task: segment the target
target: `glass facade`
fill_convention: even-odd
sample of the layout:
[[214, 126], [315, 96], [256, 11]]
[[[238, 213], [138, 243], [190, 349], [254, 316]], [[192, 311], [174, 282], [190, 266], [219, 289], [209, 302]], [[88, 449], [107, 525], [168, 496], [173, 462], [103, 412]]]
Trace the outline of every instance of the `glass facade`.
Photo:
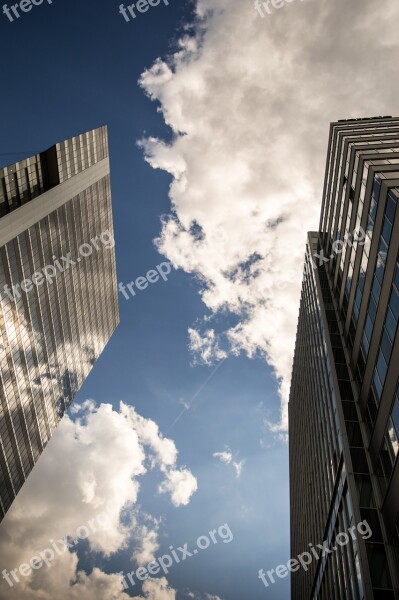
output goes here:
[[[340, 380], [340, 388], [344, 397], [345, 417], [350, 424], [353, 440], [357, 443], [357, 417], [350, 391], [347, 371], [342, 361], [337, 324], [328, 295], [328, 283], [325, 275], [312, 269], [312, 256], [317, 249], [318, 235], [310, 235], [306, 256], [305, 278], [303, 286], [292, 382], [292, 388], [295, 392], [295, 401], [290, 400], [290, 431], [291, 513], [297, 520], [291, 534], [292, 556], [297, 556], [314, 540], [326, 540], [329, 548], [334, 545], [336, 536], [347, 527], [353, 524], [353, 514], [348, 489], [345, 463], [342, 444], [342, 428], [338, 412], [336, 386], [334, 378], [334, 360], [327, 344], [328, 338], [333, 340]], [[341, 597], [347, 597], [347, 588], [355, 590], [353, 598], [363, 599], [361, 575], [352, 576], [359, 561], [356, 542], [352, 541], [347, 547], [343, 548], [333, 557], [334, 564], [326, 557], [318, 563], [314, 562], [307, 572], [300, 571], [292, 581], [292, 598], [318, 598], [327, 583], [335, 586]], [[302, 447], [301, 441], [304, 430], [313, 432]], [[322, 316], [325, 308], [327, 319]]]
[[4, 168], [0, 169], [0, 217], [23, 205], [30, 200], [40, 195], [45, 189], [40, 154], [34, 156]]
[[399, 451], [399, 381], [398, 383], [388, 421], [384, 438], [383, 445], [381, 449], [379, 457], [378, 472], [381, 478], [381, 484], [383, 492], [385, 494], [395, 467], [396, 461]]
[[[0, 370], [1, 384], [0, 421], [0, 516], [3, 517], [46, 445], [60, 420], [107, 343], [119, 320], [109, 172], [28, 228], [0, 246]], [[102, 128], [56, 146], [58, 163], [63, 162], [62, 144], [71, 144], [73, 148], [79, 148], [84, 161], [78, 161], [76, 167], [66, 167], [71, 178], [80, 169], [88, 169], [107, 156], [107, 128]], [[100, 151], [82, 150], [87, 140], [95, 147], [101, 139]], [[61, 183], [50, 192], [56, 197], [62, 187]], [[60, 172], [60, 182], [65, 176]]]
[[[306, 255], [289, 405], [290, 439], [291, 557], [309, 551], [309, 545], [325, 542], [330, 551], [304, 570], [292, 573], [292, 600], [325, 599], [378, 600], [399, 599], [399, 470], [397, 461], [399, 424], [398, 382], [399, 378], [399, 340], [397, 334], [399, 315], [399, 219], [397, 208], [399, 189], [399, 119], [381, 118], [337, 122], [331, 125], [324, 192], [319, 232], [309, 232]], [[371, 535], [364, 539], [359, 535], [341, 547], [338, 536], [364, 520], [370, 525]]]
[[108, 156], [108, 148], [105, 128], [103, 127], [98, 129], [90, 131], [60, 143], [56, 144], [57, 164], [60, 182], [67, 180], [88, 168]]
[[379, 342], [378, 351], [373, 372], [372, 383], [368, 400], [366, 418], [369, 428], [370, 436], [373, 431], [388, 371], [393, 351], [394, 342], [396, 337], [397, 326], [399, 318], [399, 255], [398, 257], [395, 272], [385, 316], [381, 337]]
[[[384, 213], [381, 233], [378, 245], [378, 249], [373, 276], [371, 291], [368, 304], [365, 323], [361, 340], [357, 371], [356, 375], [359, 383], [363, 379], [366, 362], [370, 346], [374, 324], [377, 313], [377, 308], [381, 291], [385, 270], [386, 262], [396, 210], [398, 193], [397, 190], [391, 190], [387, 196]], [[359, 274], [359, 282], [362, 278]]]

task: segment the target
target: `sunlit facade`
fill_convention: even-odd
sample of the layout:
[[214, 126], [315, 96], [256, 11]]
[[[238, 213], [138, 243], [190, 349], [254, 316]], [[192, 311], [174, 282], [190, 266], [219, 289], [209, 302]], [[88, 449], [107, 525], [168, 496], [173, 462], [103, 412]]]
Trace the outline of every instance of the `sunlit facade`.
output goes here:
[[107, 138], [107, 128], [102, 127], [58, 144], [40, 154], [0, 170], [0, 367], [1, 389], [0, 416], [0, 518], [4, 516], [46, 445], [60, 420], [104, 348], [119, 321]]
[[[319, 232], [309, 232], [308, 239], [289, 406], [290, 432], [291, 549], [293, 557], [308, 550], [310, 545], [325, 542], [331, 551], [314, 560], [307, 571], [301, 569], [292, 574], [292, 600], [326, 599], [381, 600], [399, 598], [399, 463], [398, 459], [399, 415], [399, 337], [397, 333], [399, 312], [399, 119], [381, 118], [342, 121], [331, 125], [322, 211]], [[367, 521], [373, 534], [364, 540], [360, 534], [343, 546], [337, 543], [337, 536], [363, 521]]]

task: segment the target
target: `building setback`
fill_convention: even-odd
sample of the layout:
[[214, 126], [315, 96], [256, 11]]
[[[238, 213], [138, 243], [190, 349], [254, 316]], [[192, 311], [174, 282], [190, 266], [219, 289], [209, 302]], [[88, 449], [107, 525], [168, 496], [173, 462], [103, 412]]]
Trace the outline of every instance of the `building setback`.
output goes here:
[[[399, 311], [399, 119], [381, 117], [370, 119], [340, 121], [331, 125], [319, 232], [309, 232], [308, 237], [289, 405], [290, 438], [291, 556], [296, 556], [325, 541], [329, 551], [310, 564], [307, 571], [300, 569], [292, 574], [292, 599], [385, 600], [399, 598], [399, 409], [399, 336], [397, 332]], [[352, 535], [344, 545], [337, 543], [336, 536], [365, 520], [373, 531], [371, 536]]]
[[107, 133], [105, 126], [57, 144], [44, 152], [0, 170], [0, 502], [0, 520], [4, 516], [46, 445], [60, 420], [104, 348], [119, 321], [110, 185]]

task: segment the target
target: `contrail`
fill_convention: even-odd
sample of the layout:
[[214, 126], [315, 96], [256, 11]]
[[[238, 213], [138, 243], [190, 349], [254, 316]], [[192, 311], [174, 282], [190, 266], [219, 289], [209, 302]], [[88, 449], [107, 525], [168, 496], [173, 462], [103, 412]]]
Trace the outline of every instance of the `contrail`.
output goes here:
[[166, 435], [172, 429], [181, 418], [184, 414], [186, 412], [190, 409], [195, 400], [215, 374], [220, 367], [225, 361], [228, 358], [226, 357], [219, 362], [211, 373], [205, 381], [197, 391], [188, 403], [188, 407], [184, 407], [180, 414], [176, 418], [166, 432]]

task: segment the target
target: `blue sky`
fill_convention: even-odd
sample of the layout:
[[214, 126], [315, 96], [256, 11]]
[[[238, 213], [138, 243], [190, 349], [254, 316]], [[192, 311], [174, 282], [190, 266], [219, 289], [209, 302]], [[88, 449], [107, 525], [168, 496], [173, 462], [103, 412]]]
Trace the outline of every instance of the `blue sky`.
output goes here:
[[[127, 23], [112, 0], [54, 0], [35, 7], [12, 22], [0, 13], [0, 46], [4, 57], [0, 150], [2, 165], [9, 164], [11, 152], [19, 158], [102, 124], [108, 124], [118, 281], [128, 283], [169, 259], [175, 267], [166, 281], [159, 281], [128, 300], [119, 295], [121, 323], [77, 396], [83, 412], [65, 417], [0, 528], [0, 557], [8, 570], [29, 559], [38, 548], [86, 523], [100, 506], [105, 507], [113, 527], [97, 533], [57, 559], [52, 567], [35, 572], [12, 588], [0, 587], [1, 598], [56, 600], [91, 599], [203, 600], [288, 599], [288, 577], [266, 589], [257, 577], [259, 569], [269, 570], [289, 560], [289, 512], [287, 406], [306, 234], [318, 226], [329, 124], [336, 119], [395, 113], [399, 89], [393, 56], [397, 51], [398, 3], [387, 0], [383, 12], [376, 0], [363, 0], [360, 12], [357, 0], [308, 0], [285, 3], [269, 15], [259, 16], [250, 0], [201, 0], [161, 3]], [[183, 563], [173, 565], [166, 577], [123, 591], [117, 572], [135, 570], [144, 556], [161, 556], [171, 546], [194, 546], [197, 538], [227, 523], [234, 537], [230, 544], [221, 541]], [[384, 43], [374, 35], [375, 30], [384, 30]]]

